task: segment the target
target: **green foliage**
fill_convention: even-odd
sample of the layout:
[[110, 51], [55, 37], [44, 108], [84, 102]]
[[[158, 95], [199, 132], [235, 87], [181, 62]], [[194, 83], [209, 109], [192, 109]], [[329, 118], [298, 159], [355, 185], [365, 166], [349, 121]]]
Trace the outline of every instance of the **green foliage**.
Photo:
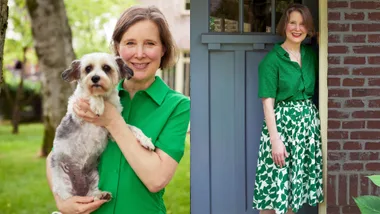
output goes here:
[[73, 36], [73, 46], [77, 56], [79, 58], [84, 54], [91, 52], [101, 51], [102, 52], [110, 52], [109, 44], [111, 42], [107, 40], [107, 34], [110, 36], [113, 30], [115, 22], [119, 17], [122, 11], [129, 7], [133, 4], [133, 0], [81, 0], [79, 4], [77, 0], [65, 0], [66, 10]]
[[[362, 214], [369, 214], [380, 213], [380, 198], [379, 196], [375, 196], [367, 195], [366, 196], [362, 196], [355, 198], [354, 199], [354, 200], [358, 206]], [[372, 175], [367, 177], [377, 186], [380, 186], [380, 175]]]
[[[20, 125], [20, 135], [11, 135], [11, 125], [0, 124], [0, 205], [0, 214], [8, 214], [51, 213], [56, 210], [55, 203], [51, 193], [49, 189], [45, 174], [45, 159], [37, 157], [43, 137], [43, 124]], [[178, 167], [175, 175], [170, 183], [167, 187], [164, 197], [168, 214], [186, 214], [190, 213], [190, 148], [189, 139], [187, 139], [185, 154]]]

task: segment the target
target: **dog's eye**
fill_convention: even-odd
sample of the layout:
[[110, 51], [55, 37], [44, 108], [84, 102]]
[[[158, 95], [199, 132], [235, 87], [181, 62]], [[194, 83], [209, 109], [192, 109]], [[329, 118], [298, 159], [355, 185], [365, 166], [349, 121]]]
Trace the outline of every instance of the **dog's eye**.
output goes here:
[[111, 69], [112, 68], [108, 65], [103, 65], [103, 69], [105, 72], [109, 72]]
[[85, 71], [88, 73], [90, 73], [92, 69], [92, 67], [93, 66], [89, 65], [85, 67]]

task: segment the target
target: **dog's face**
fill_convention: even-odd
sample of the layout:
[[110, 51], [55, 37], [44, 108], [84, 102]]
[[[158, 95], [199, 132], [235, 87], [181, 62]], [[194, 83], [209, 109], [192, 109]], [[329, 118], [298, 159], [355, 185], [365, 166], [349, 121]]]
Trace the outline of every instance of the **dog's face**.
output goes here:
[[123, 61], [120, 57], [116, 57], [110, 54], [104, 53], [92, 53], [83, 56], [80, 60], [73, 61], [70, 67], [62, 73], [62, 77], [65, 81], [70, 82], [77, 80], [91, 95], [100, 96], [105, 94], [114, 88], [120, 79], [124, 79], [125, 78], [129, 79], [133, 76], [133, 72]]

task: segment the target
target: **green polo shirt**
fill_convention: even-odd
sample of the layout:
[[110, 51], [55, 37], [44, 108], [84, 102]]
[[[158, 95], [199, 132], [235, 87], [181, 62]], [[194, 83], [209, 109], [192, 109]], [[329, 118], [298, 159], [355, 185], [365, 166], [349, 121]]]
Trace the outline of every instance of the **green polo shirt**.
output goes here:
[[318, 70], [318, 64], [316, 55], [312, 48], [301, 44], [301, 53], [302, 69], [297, 62], [291, 61], [289, 55], [281, 46], [281, 44], [275, 44], [274, 48], [268, 53], [260, 63], [258, 68], [259, 76], [259, 81], [258, 96], [261, 98], [275, 98], [276, 102], [283, 101], [305, 100], [311, 98], [314, 94], [316, 73]]
[[[184, 153], [186, 134], [190, 118], [190, 100], [185, 96], [169, 88], [159, 76], [155, 80], [149, 88], [143, 91], [138, 91], [132, 99], [127, 91], [122, 88], [123, 80], [118, 85], [119, 94], [123, 109], [122, 115], [126, 123], [133, 125], [141, 129], [145, 135], [151, 138], [155, 146], [162, 150], [179, 163]], [[163, 199], [164, 189], [156, 193], [151, 193], [140, 180], [126, 160], [118, 146], [115, 142], [109, 141], [108, 145], [100, 158], [99, 171], [100, 180], [99, 183], [99, 189], [111, 192], [113, 196], [112, 200], [104, 204], [97, 210], [93, 213], [100, 214], [165, 214], [166, 210]]]

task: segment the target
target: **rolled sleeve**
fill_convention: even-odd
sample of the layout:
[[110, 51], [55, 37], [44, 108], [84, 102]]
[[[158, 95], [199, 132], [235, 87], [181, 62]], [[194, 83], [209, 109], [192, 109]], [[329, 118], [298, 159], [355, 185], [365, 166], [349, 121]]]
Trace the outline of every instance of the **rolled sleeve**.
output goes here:
[[156, 147], [162, 150], [171, 157], [177, 162], [179, 163], [182, 158], [184, 154], [185, 142], [186, 135], [188, 128], [190, 117], [190, 100], [186, 99], [179, 103], [169, 118], [158, 138], [156, 142]]
[[267, 60], [260, 63], [258, 70], [259, 74], [258, 89], [258, 96], [261, 98], [276, 98], [278, 85], [278, 69], [275, 68], [274, 62], [270, 62]]

